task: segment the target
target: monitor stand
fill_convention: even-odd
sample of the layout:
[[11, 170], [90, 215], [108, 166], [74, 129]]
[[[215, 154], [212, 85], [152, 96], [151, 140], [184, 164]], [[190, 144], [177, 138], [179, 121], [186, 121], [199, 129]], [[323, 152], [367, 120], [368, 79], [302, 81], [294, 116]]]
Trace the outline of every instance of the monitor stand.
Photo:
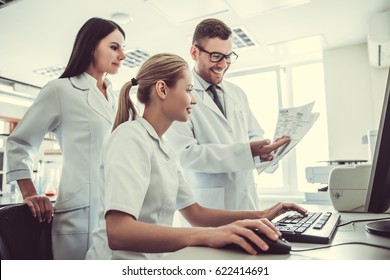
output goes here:
[[366, 230], [370, 233], [371, 233], [383, 236], [390, 237], [390, 220], [385, 220], [381, 221], [371, 222], [366, 225]]

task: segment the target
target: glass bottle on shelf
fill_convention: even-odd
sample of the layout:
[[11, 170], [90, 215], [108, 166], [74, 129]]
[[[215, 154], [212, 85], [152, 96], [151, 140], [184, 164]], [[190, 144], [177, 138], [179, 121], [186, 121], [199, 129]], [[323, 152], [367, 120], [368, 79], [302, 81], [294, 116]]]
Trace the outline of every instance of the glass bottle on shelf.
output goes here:
[[57, 177], [58, 169], [58, 163], [54, 161], [46, 161], [45, 164], [45, 171], [44, 190], [44, 194], [47, 196], [54, 196], [57, 194], [58, 186], [58, 175]]

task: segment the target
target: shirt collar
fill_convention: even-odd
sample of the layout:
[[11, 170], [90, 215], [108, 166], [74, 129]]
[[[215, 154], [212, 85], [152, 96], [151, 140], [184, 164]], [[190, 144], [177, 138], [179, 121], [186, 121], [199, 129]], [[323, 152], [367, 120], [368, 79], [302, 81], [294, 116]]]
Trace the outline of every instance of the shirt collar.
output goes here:
[[138, 115], [137, 115], [135, 119], [135, 121], [137, 121], [143, 126], [150, 136], [158, 141], [160, 149], [168, 156], [169, 156], [169, 150], [166, 145], [166, 141], [160, 138], [157, 134], [157, 133], [150, 123], [145, 119], [142, 117]]
[[155, 130], [149, 122], [142, 117], [138, 115], [137, 115], [135, 119], [135, 121], [138, 121], [152, 137], [160, 141], [160, 139]]
[[[107, 100], [108, 102], [115, 111], [116, 109], [116, 100], [114, 96], [114, 94], [112, 90], [112, 85], [110, 81], [106, 78], [103, 81], [106, 88]], [[100, 91], [97, 86], [97, 80], [92, 76], [86, 72], [85, 72], [81, 74], [82, 78], [83, 76], [87, 82], [89, 86], [89, 87], [95, 89], [100, 95]]]
[[[97, 80], [92, 76], [86, 72], [85, 72], [81, 74], [87, 81], [88, 83], [91, 87], [96, 87], [97, 89]], [[110, 90], [111, 90], [112, 85], [110, 81], [106, 78], [105, 78], [103, 82], [104, 82], [105, 87]]]
[[[209, 87], [211, 84], [205, 81], [201, 76], [197, 74], [195, 70], [193, 69], [192, 71], [194, 76], [202, 87], [205, 92]], [[217, 84], [217, 87], [223, 91], [223, 88], [221, 84]]]

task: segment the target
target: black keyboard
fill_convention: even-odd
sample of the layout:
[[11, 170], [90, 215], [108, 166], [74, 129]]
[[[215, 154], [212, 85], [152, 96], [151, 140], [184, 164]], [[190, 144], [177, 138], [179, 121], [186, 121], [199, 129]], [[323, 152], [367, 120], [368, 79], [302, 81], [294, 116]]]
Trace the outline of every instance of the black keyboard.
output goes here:
[[274, 224], [283, 235], [282, 237], [289, 241], [293, 242], [312, 243], [325, 244], [329, 243], [335, 232], [340, 219], [340, 215], [335, 213], [327, 212], [309, 212], [308, 216], [304, 216], [298, 213], [290, 214], [284, 217], [279, 220], [273, 222]]

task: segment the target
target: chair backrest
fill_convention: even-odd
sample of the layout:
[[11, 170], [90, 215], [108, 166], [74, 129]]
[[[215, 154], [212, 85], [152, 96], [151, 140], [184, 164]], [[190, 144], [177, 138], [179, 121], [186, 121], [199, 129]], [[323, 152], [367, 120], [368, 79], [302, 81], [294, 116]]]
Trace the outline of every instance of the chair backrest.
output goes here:
[[34, 218], [26, 204], [18, 204], [9, 206], [0, 209], [0, 255], [1, 259], [15, 259], [32, 260], [36, 259], [41, 260], [46, 260], [53, 259], [51, 237], [51, 229], [52, 223], [45, 222], [41, 223], [35, 218]]

